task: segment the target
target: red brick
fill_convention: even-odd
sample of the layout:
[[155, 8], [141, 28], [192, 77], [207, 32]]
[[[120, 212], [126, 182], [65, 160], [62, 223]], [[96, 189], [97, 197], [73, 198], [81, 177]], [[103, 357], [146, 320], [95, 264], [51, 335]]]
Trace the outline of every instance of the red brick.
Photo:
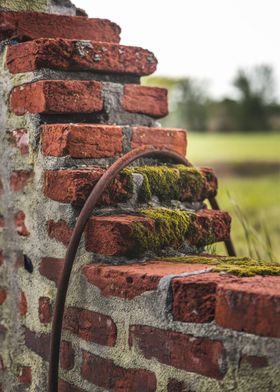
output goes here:
[[245, 365], [250, 365], [253, 369], [257, 369], [264, 368], [269, 366], [268, 361], [269, 360], [265, 357], [249, 355], [242, 355], [241, 359], [240, 357], [240, 361], [239, 365], [241, 366]]
[[50, 323], [52, 319], [52, 304], [50, 298], [46, 297], [40, 297], [39, 300], [39, 305], [38, 309], [40, 322], [43, 323]]
[[54, 282], [55, 282], [56, 286], [57, 286], [62, 273], [63, 268], [64, 264], [64, 259], [46, 257], [44, 258], [43, 258], [40, 264], [39, 271], [41, 275]]
[[[151, 248], [147, 249], [138, 241], [134, 231], [135, 225], [139, 223], [145, 227], [147, 231], [151, 236], [158, 229], [160, 223], [146, 216], [126, 215], [113, 215], [109, 216], [104, 216], [92, 217], [88, 222], [85, 235], [86, 241], [86, 250], [107, 256], [133, 256], [141, 254], [144, 250], [150, 250], [159, 251], [159, 245], [151, 244]], [[230, 223], [231, 219], [228, 213], [222, 211], [206, 210], [201, 210], [196, 213], [191, 215], [191, 222], [189, 227], [185, 234], [185, 239], [192, 245], [202, 246], [227, 239], [230, 233]], [[170, 238], [170, 243], [167, 238], [163, 246], [179, 246], [183, 244], [183, 238], [174, 239]]]
[[7, 55], [7, 66], [11, 73], [18, 73], [34, 71], [43, 68], [59, 69], [65, 71], [89, 71], [137, 75], [141, 76], [151, 74], [156, 70], [157, 62], [153, 54], [149, 51], [141, 48], [91, 41], [83, 42], [71, 40], [59, 39], [42, 39], [34, 41], [18, 44], [9, 47]]
[[79, 308], [72, 307], [68, 307], [65, 313], [64, 317], [64, 321], [63, 328], [70, 331], [85, 340], [96, 343], [102, 345], [113, 347], [115, 345], [117, 336], [117, 330], [116, 326], [111, 317], [95, 312]]
[[73, 230], [68, 226], [66, 222], [61, 219], [57, 221], [51, 220], [48, 221], [48, 233], [49, 237], [63, 243], [66, 247], [69, 244], [72, 233]]
[[111, 265], [93, 264], [86, 265], [82, 268], [82, 272], [90, 283], [96, 286], [100, 289], [103, 296], [115, 296], [127, 299], [132, 299], [141, 294], [147, 291], [156, 290], [160, 279], [165, 276], [171, 274], [180, 274], [186, 272], [198, 271], [210, 267], [202, 264], [187, 264], [171, 262], [149, 261], [150, 262], [145, 262], [122, 265], [115, 266]]
[[34, 352], [42, 358], [43, 360], [48, 361], [49, 356], [50, 340], [50, 335], [45, 333], [38, 333], [29, 329], [25, 327], [24, 335], [25, 339], [25, 346]]
[[152, 116], [153, 117], [165, 117], [168, 113], [167, 90], [161, 88], [151, 87], [136, 85], [130, 84], [132, 85], [124, 85], [124, 94], [122, 100], [122, 107], [126, 110], [130, 112], [140, 113]]
[[42, 38], [59, 38], [80, 39], [110, 42], [119, 42], [120, 28], [115, 24], [107, 20], [86, 18], [87, 17], [76, 17], [54, 14], [30, 12], [0, 12], [0, 40], [11, 39], [15, 39], [24, 41]]
[[209, 273], [204, 275], [186, 277], [184, 278], [175, 278], [172, 282], [172, 296], [173, 300], [172, 307], [172, 314], [175, 321], [203, 323], [212, 322], [215, 318], [215, 314], [216, 296], [218, 284], [228, 281], [238, 280], [238, 278], [231, 277], [227, 275], [221, 275], [217, 273]]
[[20, 383], [26, 385], [30, 385], [32, 382], [32, 368], [27, 366], [25, 366], [20, 369], [20, 373], [19, 378], [18, 377]]
[[101, 83], [97, 81], [47, 80], [26, 84], [14, 88], [10, 97], [10, 107], [13, 112], [18, 115], [22, 115], [26, 113], [46, 113], [50, 114], [59, 113], [89, 113], [101, 111], [103, 107], [103, 99], [101, 93]]
[[[89, 167], [81, 169], [58, 170], [54, 171], [46, 171], [44, 174], [44, 194], [53, 200], [65, 203], [70, 203], [75, 206], [82, 206], [90, 194], [93, 188], [106, 170], [97, 166], [93, 167]], [[132, 195], [132, 190], [129, 184], [129, 178], [119, 175], [111, 184], [102, 195], [98, 204], [101, 205], [115, 205], [118, 203], [127, 201]]]
[[224, 347], [222, 342], [217, 340], [216, 341], [201, 337], [197, 337], [169, 330], [163, 330], [147, 326], [135, 325], [130, 327], [129, 344], [131, 346], [136, 344], [147, 359], [155, 358], [162, 363], [180, 369], [200, 374], [212, 378], [221, 379], [224, 377], [226, 367]]
[[71, 342], [66, 341], [62, 341], [61, 343], [60, 350], [60, 367], [66, 370], [70, 370], [74, 367], [75, 353], [73, 348]]
[[2, 288], [0, 288], [0, 305], [2, 305], [6, 299], [7, 295], [7, 293], [6, 289]]
[[219, 286], [217, 294], [215, 318], [218, 325], [235, 330], [263, 336], [280, 338], [280, 294], [280, 277], [263, 277], [257, 276], [250, 278], [244, 278], [235, 283], [229, 283]]
[[18, 191], [22, 190], [27, 184], [32, 177], [33, 176], [33, 172], [29, 171], [19, 170], [15, 171], [13, 171], [10, 178], [10, 184], [11, 190], [15, 192]]
[[169, 149], [178, 153], [185, 156], [187, 151], [187, 135], [186, 131], [182, 129], [160, 128], [138, 127], [132, 127], [132, 136], [131, 145], [132, 149], [137, 148], [143, 146], [153, 146], [157, 148], [162, 148]]
[[22, 211], [18, 211], [15, 215], [14, 219], [17, 233], [21, 236], [29, 236], [30, 234], [29, 230], [28, 229], [25, 224], [25, 219], [26, 217], [24, 212]]
[[60, 156], [69, 155], [74, 158], [102, 158], [113, 157], [122, 152], [123, 144], [122, 128], [118, 126], [87, 124], [57, 124], [53, 125], [46, 125], [42, 126], [41, 141], [43, 155]]
[[85, 351], [83, 353], [83, 361], [81, 371], [82, 377], [91, 383], [110, 391], [115, 392], [152, 392], [156, 391], [156, 377], [152, 372], [142, 369], [131, 369], [133, 368], [126, 369], [116, 365], [112, 360], [104, 359]]
[[130, 215], [118, 215], [114, 216], [99, 216], [89, 220], [85, 234], [86, 234], [86, 249], [89, 251], [108, 256], [131, 255], [136, 249], [136, 242], [133, 236], [133, 225], [139, 223], [150, 229], [151, 231], [155, 230], [154, 221], [146, 217]]
[[25, 293], [22, 291], [20, 292], [19, 303], [19, 311], [21, 316], [25, 316], [27, 312], [27, 301]]
[[27, 155], [29, 152], [29, 137], [28, 133], [26, 129], [16, 129], [12, 131], [10, 137], [10, 142], [20, 150], [21, 155]]
[[231, 219], [230, 215], [227, 212], [214, 210], [202, 209], [197, 212], [195, 220], [193, 222], [193, 226], [194, 231], [196, 231], [190, 239], [190, 244], [195, 244], [199, 246], [204, 246], [213, 243], [226, 240], [230, 237]]
[[79, 388], [61, 379], [59, 379], [58, 382], [58, 392], [86, 392], [86, 391]]

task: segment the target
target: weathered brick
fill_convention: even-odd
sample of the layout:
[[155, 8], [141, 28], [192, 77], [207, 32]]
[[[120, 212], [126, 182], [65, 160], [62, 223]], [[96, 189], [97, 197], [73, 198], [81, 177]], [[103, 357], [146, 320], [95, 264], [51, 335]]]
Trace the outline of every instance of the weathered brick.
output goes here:
[[6, 299], [7, 295], [7, 293], [6, 289], [1, 287], [0, 290], [0, 305], [2, 305]]
[[223, 211], [211, 210], [207, 209], [203, 209], [196, 212], [196, 217], [193, 223], [195, 233], [190, 239], [190, 244], [196, 244], [202, 246], [212, 243], [220, 241], [224, 241], [230, 237], [231, 217], [227, 212]]
[[264, 368], [269, 366], [268, 359], [267, 357], [256, 356], [252, 355], [242, 355], [239, 362], [239, 366], [245, 366], [250, 365], [253, 369], [257, 369]]
[[74, 367], [75, 353], [73, 348], [71, 342], [65, 341], [61, 341], [60, 352], [60, 367], [66, 370], [70, 370]]
[[167, 90], [161, 88], [136, 85], [130, 84], [132, 85], [125, 85], [124, 90], [123, 97], [121, 102], [124, 109], [130, 112], [140, 113], [152, 116], [153, 117], [165, 117], [168, 113]]
[[59, 69], [65, 71], [89, 71], [139, 75], [140, 76], [152, 74], [156, 69], [157, 61], [151, 52], [142, 48], [90, 41], [85, 42], [61, 39], [40, 39], [34, 41], [13, 45], [8, 48], [7, 59], [7, 65], [10, 72], [17, 73], [34, 71], [43, 68]]
[[9, 139], [12, 144], [13, 145], [17, 147], [20, 151], [21, 155], [27, 155], [29, 152], [29, 137], [28, 133], [26, 129], [16, 129], [11, 132], [10, 137]]
[[52, 304], [50, 298], [46, 297], [40, 297], [39, 300], [39, 305], [38, 310], [39, 318], [41, 323], [50, 323], [52, 319]]
[[101, 89], [101, 83], [97, 81], [47, 80], [26, 84], [14, 88], [10, 97], [10, 107], [13, 112], [18, 115], [22, 115], [26, 113], [45, 113], [49, 114], [62, 113], [89, 113], [101, 111], [103, 107], [103, 101]]
[[[106, 169], [97, 166], [93, 167], [89, 167], [81, 169], [58, 170], [54, 171], [46, 171], [44, 174], [44, 194], [53, 200], [65, 203], [70, 203], [75, 206], [82, 206], [85, 202], [94, 187], [102, 175], [105, 173]], [[100, 198], [99, 205], [115, 205], [118, 203], [127, 201], [132, 195], [132, 188], [131, 191], [128, 183], [131, 178], [119, 175], [110, 185]]]
[[65, 312], [64, 319], [63, 328], [70, 331], [85, 340], [96, 343], [102, 345], [113, 347], [115, 345], [117, 336], [117, 330], [116, 326], [111, 317], [95, 312], [79, 308], [72, 307], [68, 307]]
[[122, 128], [118, 126], [89, 124], [56, 124], [52, 125], [46, 125], [42, 126], [41, 140], [42, 152], [44, 155], [59, 156], [69, 155], [74, 158], [103, 158], [112, 157], [122, 152], [123, 144]]
[[32, 12], [0, 12], [0, 40], [11, 39], [16, 39], [21, 41], [32, 40], [40, 38], [57, 38], [80, 39], [109, 42], [120, 42], [120, 28], [114, 23], [107, 20], [99, 19], [94, 19], [83, 17], [75, 17], [63, 15]]
[[43, 360], [48, 361], [49, 356], [50, 340], [50, 335], [45, 333], [38, 333], [29, 329], [25, 327], [24, 335], [25, 339], [25, 345], [31, 350], [41, 357]]
[[27, 227], [26, 228], [25, 219], [26, 217], [24, 212], [22, 211], [18, 211], [15, 215], [14, 220], [16, 228], [17, 233], [21, 236], [23, 236], [25, 237], [30, 235], [30, 233]]
[[217, 293], [215, 319], [218, 325], [228, 328], [257, 335], [280, 338], [280, 297], [279, 293], [280, 287], [280, 277], [277, 276], [273, 277], [268, 276], [264, 277], [257, 276], [250, 278], [244, 278], [235, 283], [227, 283], [219, 286]]
[[131, 369], [133, 368], [126, 369], [116, 365], [112, 360], [104, 359], [83, 350], [83, 361], [81, 371], [82, 377], [91, 383], [110, 391], [115, 392], [133, 391], [134, 392], [152, 392], [156, 391], [156, 377], [152, 372], [142, 369]]
[[[135, 233], [135, 225], [141, 224], [150, 236], [154, 234], [159, 228], [160, 222], [146, 216], [126, 215], [113, 215], [109, 216], [99, 216], [90, 218], [86, 230], [86, 250], [107, 256], [121, 256], [119, 255], [132, 256], [138, 255], [143, 251]], [[192, 214], [192, 220], [185, 234], [185, 239], [192, 245], [202, 246], [227, 239], [229, 236], [231, 219], [228, 213], [222, 211], [206, 210], [199, 210], [196, 214]], [[183, 243], [183, 238], [171, 239], [166, 235], [165, 246], [178, 246]], [[158, 244], [151, 244], [154, 246], [153, 251], [159, 251]]]
[[71, 384], [70, 384], [64, 380], [60, 379], [58, 381], [58, 392], [86, 392], [86, 391], [79, 388]]
[[221, 379], [225, 376], [226, 364], [224, 347], [222, 341], [207, 339], [209, 338], [198, 337], [168, 330], [164, 330], [148, 326], [138, 325], [130, 326], [129, 345], [137, 345], [147, 359], [155, 358], [162, 363], [180, 369], [200, 374], [212, 378]]
[[184, 129], [161, 128], [137, 127], [133, 127], [132, 132], [131, 147], [135, 148], [143, 146], [153, 146], [157, 148], [162, 148], [169, 149], [185, 156], [187, 151], [187, 133]]
[[82, 269], [83, 274], [85, 275], [89, 283], [93, 284], [100, 289], [103, 296], [115, 296], [127, 299], [132, 299], [141, 294], [147, 291], [156, 290], [160, 279], [165, 276], [171, 274], [180, 274], [186, 272], [198, 271], [207, 267], [206, 265], [200, 264], [187, 264], [171, 262], [150, 261], [146, 262], [137, 263], [115, 266], [111, 265], [93, 264], [85, 265]]
[[4, 256], [3, 251], [4, 250], [0, 249], [0, 266], [3, 265], [4, 261]]
[[46, 257], [42, 259], [39, 267], [39, 271], [41, 275], [54, 282], [56, 282], [55, 283], [57, 287], [61, 275], [64, 263], [64, 259], [53, 258], [49, 257]]
[[21, 367], [20, 371], [20, 375], [19, 375], [18, 379], [20, 383], [26, 385], [30, 385], [32, 382], [32, 368], [28, 366], [23, 366], [25, 367]]
[[205, 275], [193, 276], [182, 278], [175, 278], [172, 282], [172, 296], [173, 300], [172, 305], [172, 314], [175, 321], [202, 323], [212, 322], [215, 318], [216, 295], [218, 284], [227, 281], [237, 280], [238, 279], [227, 275], [221, 275], [217, 273], [209, 273]]
[[18, 191], [22, 190], [28, 183], [29, 181], [32, 177], [34, 172], [22, 170], [19, 170], [11, 172], [10, 183], [11, 190], [15, 192]]
[[[44, 194], [53, 200], [65, 203], [70, 203], [75, 206], [82, 206], [99, 179], [105, 173], [106, 169], [96, 166], [87, 166], [86, 168], [78, 169], [73, 169], [46, 171], [44, 174]], [[216, 178], [212, 172], [210, 177], [208, 176], [210, 172], [202, 169], [200, 175], [199, 171], [195, 174], [196, 178], [200, 178], [201, 174], [205, 177], [202, 179], [203, 185], [198, 187], [194, 179], [194, 173], [184, 174], [184, 182], [187, 185], [181, 185], [180, 176], [177, 177], [177, 183], [180, 187], [180, 194], [174, 197], [166, 191], [165, 201], [169, 201], [177, 196], [180, 201], [192, 201], [203, 200], [215, 195], [217, 190], [217, 185]], [[115, 205], [119, 203], [126, 202], [133, 196], [133, 188], [131, 182], [131, 174], [127, 174], [122, 171], [103, 193], [99, 200], [98, 205]], [[159, 178], [153, 178], [151, 175], [150, 184], [151, 192], [165, 186], [165, 177]], [[178, 173], [177, 168], [173, 166], [174, 174]], [[167, 173], [170, 172], [170, 168], [166, 168]], [[138, 173], [138, 168], [135, 168], [135, 173]], [[137, 194], [141, 194], [141, 188]]]
[[19, 311], [21, 316], [25, 316], [27, 312], [27, 301], [25, 293], [22, 291], [20, 292], [19, 303]]
[[155, 230], [154, 222], [153, 220], [142, 216], [126, 215], [118, 215], [114, 216], [103, 216], [91, 218], [88, 223], [85, 234], [86, 234], [86, 247], [87, 251], [90, 251], [108, 256], [129, 255], [136, 250], [136, 243], [133, 237], [133, 225], [140, 223], [152, 231]]
[[66, 222], [61, 219], [57, 221], [51, 220], [47, 221], [48, 227], [48, 233], [49, 237], [63, 243], [66, 247], [69, 244], [72, 233], [73, 230], [68, 226]]

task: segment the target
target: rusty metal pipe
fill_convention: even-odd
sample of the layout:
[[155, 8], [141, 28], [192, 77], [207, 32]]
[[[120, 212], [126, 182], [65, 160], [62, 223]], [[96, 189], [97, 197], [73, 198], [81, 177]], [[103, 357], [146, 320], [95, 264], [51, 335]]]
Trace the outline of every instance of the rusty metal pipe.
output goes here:
[[[67, 250], [62, 273], [60, 280], [58, 284], [57, 293], [55, 303], [52, 325], [49, 363], [48, 382], [48, 392], [58, 392], [58, 380], [59, 360], [61, 337], [63, 319], [65, 303], [70, 277], [74, 260], [79, 246], [80, 240], [88, 220], [92, 212], [100, 197], [112, 180], [116, 178], [120, 171], [134, 161], [140, 158], [156, 157], [157, 158], [168, 158], [173, 160], [177, 163], [183, 164], [187, 166], [192, 166], [188, 160], [183, 156], [171, 151], [163, 149], [158, 149], [154, 147], [140, 147], [129, 152], [114, 162], [102, 176], [96, 184], [81, 211], [72, 234]], [[219, 209], [217, 205], [215, 209]]]

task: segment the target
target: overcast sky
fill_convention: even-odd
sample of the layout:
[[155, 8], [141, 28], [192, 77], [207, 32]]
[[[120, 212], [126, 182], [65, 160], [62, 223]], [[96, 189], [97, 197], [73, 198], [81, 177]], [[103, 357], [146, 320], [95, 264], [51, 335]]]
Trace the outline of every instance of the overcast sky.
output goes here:
[[231, 81], [238, 67], [248, 67], [258, 64], [270, 64], [274, 67], [278, 80], [280, 76], [280, 0], [133, 0], [72, 0], [77, 6], [85, 9], [91, 17], [106, 18], [118, 23], [122, 29], [122, 44], [141, 46], [154, 52], [159, 61], [157, 74], [173, 76], [191, 76], [205, 79], [210, 81], [210, 90], [214, 95], [219, 97], [232, 92]]

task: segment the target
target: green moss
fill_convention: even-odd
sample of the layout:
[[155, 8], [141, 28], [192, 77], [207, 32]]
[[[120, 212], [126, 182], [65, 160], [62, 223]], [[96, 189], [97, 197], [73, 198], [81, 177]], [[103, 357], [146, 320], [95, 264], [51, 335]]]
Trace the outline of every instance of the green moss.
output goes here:
[[156, 251], [164, 247], [172, 245], [174, 247], [181, 245], [187, 233], [192, 225], [191, 225], [193, 213], [184, 211], [167, 209], [165, 208], [152, 208], [148, 209], [142, 209], [138, 212], [144, 216], [152, 219], [155, 223], [154, 230], [142, 223], [135, 223], [133, 226], [133, 235], [137, 244], [137, 248], [141, 251], [148, 251], [146, 250]]
[[122, 171], [127, 175], [132, 176], [133, 173], [138, 173], [143, 175], [143, 183], [139, 193], [139, 202], [150, 202], [152, 195], [157, 196], [160, 201], [181, 200], [182, 198], [186, 200], [190, 199], [200, 200], [205, 189], [206, 179], [198, 169], [191, 167], [187, 167], [183, 165], [174, 165], [170, 166], [164, 165], [159, 166], [146, 166], [129, 168]]
[[275, 263], [271, 263], [263, 261], [259, 261], [246, 257], [219, 257], [211, 256], [207, 257], [202, 255], [203, 256], [191, 256], [173, 257], [161, 259], [160, 260], [176, 262], [192, 264], [202, 264], [213, 265], [213, 272], [224, 272], [243, 277], [247, 276], [264, 275], [262, 276], [271, 275], [280, 275], [280, 265]]

